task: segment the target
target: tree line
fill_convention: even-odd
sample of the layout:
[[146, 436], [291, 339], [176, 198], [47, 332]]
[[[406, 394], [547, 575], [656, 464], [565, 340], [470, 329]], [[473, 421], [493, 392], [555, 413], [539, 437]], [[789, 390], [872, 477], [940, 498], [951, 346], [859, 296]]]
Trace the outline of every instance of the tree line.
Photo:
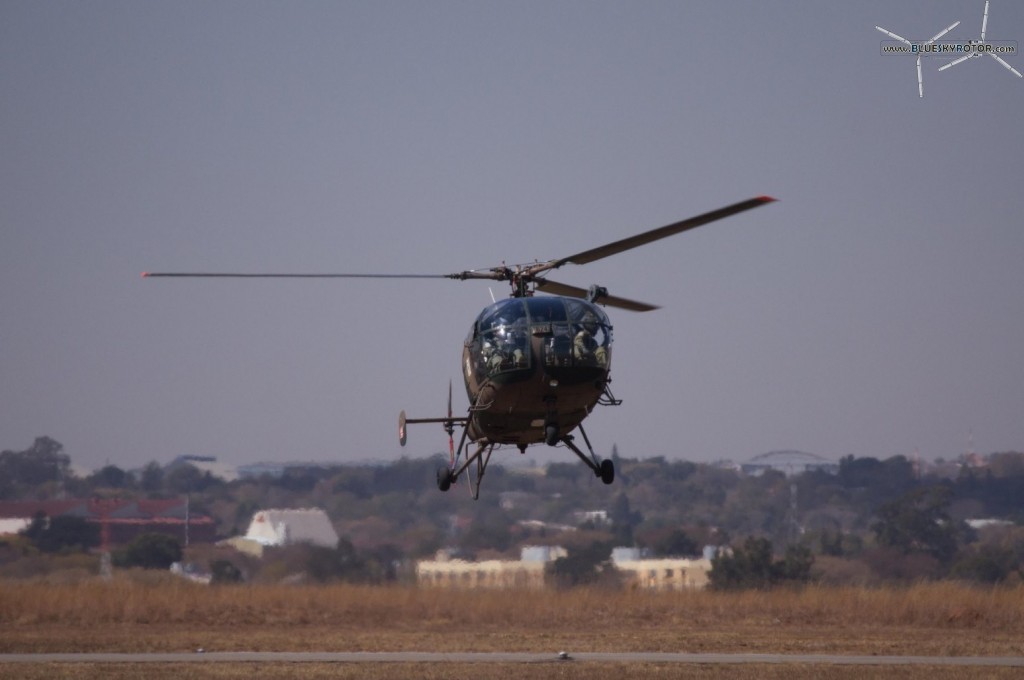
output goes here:
[[[316, 554], [306, 569], [326, 579], [337, 573], [345, 578], [386, 579], [399, 573], [394, 564], [429, 557], [440, 548], [467, 559], [516, 558], [522, 545], [566, 545], [570, 560], [559, 565], [558, 577], [571, 584], [602, 573], [612, 546], [634, 546], [651, 556], [697, 557], [706, 546], [716, 546], [714, 587], [763, 587], [815, 579], [831, 582], [880, 582], [952, 577], [991, 583], [1020, 581], [1024, 551], [1024, 453], [991, 453], [983, 465], [953, 464], [923, 472], [907, 457], [843, 457], [835, 475], [816, 470], [788, 477], [772, 470], [753, 477], [727, 466], [661, 458], [631, 459], [612, 452], [618, 474], [614, 486], [605, 486], [574, 461], [515, 471], [493, 464], [482, 497], [474, 502], [459, 484], [444, 495], [433, 484], [435, 470], [446, 458], [401, 459], [376, 465], [292, 466], [280, 475], [226, 482], [187, 464], [168, 469], [152, 461], [133, 473], [110, 464], [84, 477], [75, 476], [61, 444], [43, 436], [26, 450], [0, 452], [0, 499], [67, 496], [156, 497], [190, 494], [193, 511], [214, 517], [221, 537], [242, 534], [255, 511], [275, 507], [322, 507], [344, 539], [338, 554]], [[971, 528], [966, 519], [1001, 519], [996, 527]]]

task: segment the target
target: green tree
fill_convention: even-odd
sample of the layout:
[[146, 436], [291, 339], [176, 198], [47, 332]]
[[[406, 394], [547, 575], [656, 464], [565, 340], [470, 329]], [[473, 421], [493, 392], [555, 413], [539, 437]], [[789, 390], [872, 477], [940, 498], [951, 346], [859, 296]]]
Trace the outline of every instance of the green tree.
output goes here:
[[164, 479], [164, 472], [162, 467], [155, 461], [151, 461], [145, 465], [141, 473], [140, 484], [143, 490], [149, 493], [159, 492], [162, 488]]
[[567, 556], [558, 558], [546, 566], [546, 575], [556, 587], [565, 588], [596, 583], [604, 577], [614, 572], [615, 568], [610, 562], [612, 542], [596, 541], [592, 543], [568, 549]]
[[20, 489], [35, 487], [45, 483], [60, 483], [69, 475], [70, 459], [63, 451], [63, 445], [48, 437], [44, 436], [36, 438], [32, 446], [27, 450], [18, 452], [6, 450], [0, 453], [0, 497], [13, 497]]
[[510, 548], [513, 539], [511, 529], [513, 522], [506, 512], [493, 502], [494, 496], [491, 501], [481, 501], [473, 520], [462, 536], [459, 542], [462, 547], [471, 552], [487, 549], [499, 551], [504, 551]]
[[879, 545], [899, 549], [905, 553], [920, 552], [928, 554], [946, 565], [957, 552], [957, 527], [950, 518], [948, 510], [952, 497], [952, 490], [944, 485], [913, 490], [894, 501], [883, 505], [877, 512], [878, 520], [872, 527]]
[[671, 530], [668, 534], [655, 541], [652, 546], [655, 552], [661, 556], [686, 556], [699, 555], [701, 551], [700, 547], [683, 529], [676, 527]]
[[715, 590], [765, 589], [782, 584], [806, 583], [810, 578], [814, 559], [809, 549], [805, 546], [791, 546], [782, 560], [774, 561], [773, 556], [773, 546], [767, 538], [748, 537], [742, 546], [721, 553], [712, 559], [712, 569], [709, 575], [710, 587]]
[[124, 488], [131, 485], [131, 477], [122, 469], [114, 465], [107, 465], [89, 476], [88, 483], [94, 487], [109, 488]]
[[41, 512], [36, 514], [31, 523], [21, 534], [27, 537], [40, 552], [53, 553], [64, 551], [85, 551], [100, 544], [100, 530], [98, 525], [76, 516], [60, 516], [48, 518]]
[[204, 473], [193, 465], [186, 463], [174, 467], [170, 470], [165, 472], [163, 482], [167, 490], [180, 495], [202, 492], [212, 486], [218, 485], [219, 481], [208, 472]]
[[1013, 573], [1020, 569], [1020, 565], [1012, 550], [998, 546], [986, 545], [967, 552], [958, 558], [950, 570], [950, 575], [955, 578], [990, 584], [1000, 583], [1005, 580]]
[[625, 493], [619, 493], [615, 498], [608, 513], [608, 518], [611, 523], [616, 544], [622, 546], [632, 546], [634, 542], [634, 528], [642, 521], [643, 517], [641, 513], [633, 511], [628, 498]]
[[319, 583], [325, 583], [333, 581], [362, 582], [369, 580], [365, 562], [358, 554], [352, 543], [344, 538], [340, 538], [336, 547], [332, 548], [317, 546], [310, 546], [305, 562], [305, 570], [311, 579]]
[[168, 569], [173, 563], [182, 560], [183, 552], [180, 544], [174, 537], [161, 533], [142, 533], [120, 550], [114, 552], [114, 561], [117, 566], [124, 567], [140, 567], [146, 569]]

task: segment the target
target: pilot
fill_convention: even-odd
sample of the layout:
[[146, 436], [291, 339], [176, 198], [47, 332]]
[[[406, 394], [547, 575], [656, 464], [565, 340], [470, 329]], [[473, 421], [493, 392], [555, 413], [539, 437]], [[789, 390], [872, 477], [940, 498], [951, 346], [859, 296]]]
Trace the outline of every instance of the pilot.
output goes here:
[[483, 351], [485, 356], [489, 356], [487, 360], [489, 372], [494, 373], [508, 367], [506, 362], [511, 362], [513, 368], [524, 368], [526, 364], [525, 354], [519, 343], [526, 338], [525, 319], [519, 318], [512, 326], [505, 318], [499, 318], [492, 323], [492, 331], [489, 341], [485, 342]]
[[580, 329], [574, 337], [573, 350], [574, 358], [578, 361], [597, 365], [602, 368], [607, 368], [607, 349], [597, 341], [598, 323], [594, 313], [587, 311], [583, 317]]

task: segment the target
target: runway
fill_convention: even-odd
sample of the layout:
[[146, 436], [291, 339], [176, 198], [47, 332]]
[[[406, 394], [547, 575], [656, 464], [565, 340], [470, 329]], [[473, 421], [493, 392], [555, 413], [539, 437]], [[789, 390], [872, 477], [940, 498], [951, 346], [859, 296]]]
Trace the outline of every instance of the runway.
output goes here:
[[775, 664], [869, 666], [1024, 667], [1024, 657], [981, 657], [905, 656], [785, 654], [673, 653], [566, 652], [545, 654], [515, 652], [445, 653], [411, 652], [197, 652], [187, 653], [80, 653], [0, 654], [0, 664], [39, 663], [87, 663], [108, 664], [115, 663], [312, 663], [533, 663], [650, 663], [724, 665]]

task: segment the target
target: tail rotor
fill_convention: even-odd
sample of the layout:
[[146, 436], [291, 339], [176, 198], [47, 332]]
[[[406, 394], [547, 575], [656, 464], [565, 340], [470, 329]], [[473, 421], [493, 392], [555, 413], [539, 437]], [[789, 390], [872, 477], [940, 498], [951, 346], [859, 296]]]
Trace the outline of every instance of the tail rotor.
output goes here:
[[445, 423], [445, 430], [449, 437], [450, 467], [453, 468], [455, 463], [454, 432], [454, 422], [452, 418], [453, 414], [452, 407], [452, 383], [450, 380], [449, 385], [447, 419]]

